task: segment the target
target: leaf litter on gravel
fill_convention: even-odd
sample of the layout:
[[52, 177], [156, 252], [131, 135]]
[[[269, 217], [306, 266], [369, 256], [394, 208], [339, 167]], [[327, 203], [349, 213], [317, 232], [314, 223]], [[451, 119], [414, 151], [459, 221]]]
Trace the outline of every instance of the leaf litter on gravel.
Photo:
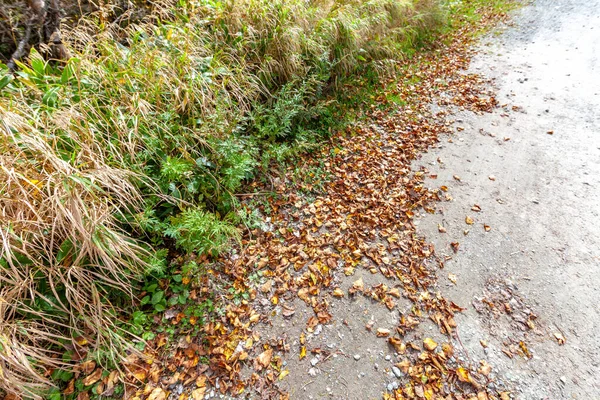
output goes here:
[[[393, 114], [373, 108], [368, 122], [333, 134], [328, 145], [306, 160], [304, 167], [320, 166], [330, 178], [321, 192], [315, 193], [310, 182], [295, 183], [292, 167], [270, 188], [277, 194], [267, 202], [271, 211], [269, 228], [249, 231], [237, 249], [206, 265], [212, 282], [220, 282], [222, 313], [204, 325], [201, 337], [183, 336], [160, 355], [160, 337], [150, 341], [147, 351], [153, 362], [130, 361], [139, 374], [129, 373], [129, 381], [135, 376], [146, 384], [129, 398], [163, 398], [181, 384], [177, 398], [201, 398], [209, 388], [219, 393], [236, 395], [251, 391], [266, 399], [288, 399], [289, 395], [279, 389], [278, 384], [289, 372], [284, 366], [284, 359], [292, 345], [284, 339], [265, 342], [254, 327], [279, 312], [290, 317], [294, 312], [293, 301], [298, 298], [312, 310], [296, 348], [301, 359], [307, 357], [306, 335], [335, 318], [330, 311], [331, 301], [345, 301], [346, 295], [337, 284], [338, 277], [352, 276], [358, 267], [382, 275], [395, 284], [366, 288], [361, 279], [354, 282], [348, 294], [367, 296], [388, 309], [396, 308], [395, 299], [403, 297], [413, 302], [411, 309], [402, 314], [394, 330], [379, 327], [372, 332], [375, 340], [387, 340], [403, 358], [396, 365], [405, 375], [403, 386], [383, 394], [384, 399], [505, 399], [508, 393], [487, 389], [488, 378], [475, 367], [461, 363], [451, 342], [457, 336], [454, 315], [463, 309], [444, 298], [436, 287], [436, 272], [430, 268], [434, 247], [416, 235], [414, 219], [422, 210], [433, 214], [436, 201], [451, 200], [446, 186], [430, 190], [424, 186], [427, 171], [411, 171], [411, 164], [421, 153], [439, 141], [439, 135], [452, 133], [446, 111], [432, 113], [431, 104], [468, 110], [479, 113], [491, 111], [497, 104], [488, 82], [478, 76], [464, 73], [471, 56], [469, 30], [463, 29], [453, 35], [447, 44], [405, 63], [403, 76], [390, 94], [402, 98], [403, 104]], [[404, 340], [425, 318], [434, 321], [448, 340], [440, 345], [429, 337], [417, 342]], [[488, 13], [481, 22], [490, 25], [505, 16]], [[199, 292], [220, 289], [206, 280]], [[460, 245], [456, 241], [451, 247], [457, 252]], [[250, 370], [243, 378], [242, 368]], [[261, 190], [260, 184], [254, 183], [254, 189]], [[258, 283], [249, 276], [260, 277]], [[308, 198], [300, 192], [312, 193]]]

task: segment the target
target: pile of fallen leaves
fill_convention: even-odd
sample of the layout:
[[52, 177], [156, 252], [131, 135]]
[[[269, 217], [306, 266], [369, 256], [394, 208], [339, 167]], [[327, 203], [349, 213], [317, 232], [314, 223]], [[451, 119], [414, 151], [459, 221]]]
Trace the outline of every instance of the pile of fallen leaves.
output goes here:
[[[478, 76], [464, 73], [473, 54], [469, 47], [472, 42], [474, 26], [467, 24], [442, 42], [448, 43], [410, 60], [400, 67], [404, 74], [381, 84], [384, 88], [395, 82], [395, 87], [375, 100], [384, 106], [392, 95], [403, 106], [373, 107], [367, 122], [334, 134], [328, 145], [305, 161], [304, 170], [319, 166], [329, 178], [322, 191], [316, 191], [310, 180], [295, 185], [292, 168], [273, 181], [272, 187], [263, 187], [257, 181], [253, 185], [257, 192], [269, 190], [277, 194], [268, 200], [270, 219], [264, 228], [250, 231], [234, 251], [209, 264], [207, 278], [196, 295], [215, 291], [224, 312], [205, 324], [200, 336], [182, 335], [178, 341], [167, 346], [162, 336], [150, 342], [147, 360], [131, 359], [127, 381], [131, 383], [125, 397], [158, 400], [169, 398], [202, 399], [210, 392], [235, 395], [251, 391], [265, 398], [288, 398], [276, 385], [288, 372], [283, 367], [283, 358], [290, 349], [290, 343], [265, 343], [254, 328], [259, 321], [268, 321], [275, 307], [286, 317], [296, 312], [290, 304], [298, 297], [313, 309], [313, 315], [306, 321], [305, 332], [310, 334], [317, 325], [330, 323], [334, 317], [330, 311], [330, 304], [345, 296], [366, 296], [392, 310], [402, 296], [413, 303], [411, 310], [403, 314], [395, 330], [377, 329], [372, 340], [387, 340], [404, 359], [395, 365], [408, 376], [402, 387], [384, 395], [385, 399], [508, 399], [508, 394], [487, 390], [489, 365], [474, 366], [460, 364], [450, 340], [440, 345], [429, 338], [407, 342], [404, 337], [426, 319], [434, 321], [449, 339], [456, 334], [454, 315], [462, 309], [443, 298], [436, 288], [436, 269], [442, 267], [444, 260], [435, 258], [433, 247], [416, 235], [413, 217], [422, 210], [433, 213], [436, 202], [451, 199], [445, 187], [429, 189], [424, 186], [425, 170], [413, 171], [410, 164], [451, 129], [447, 110], [466, 109], [476, 112], [490, 112], [497, 104], [488, 82]], [[358, 279], [347, 294], [336, 285], [338, 275], [352, 276], [358, 267], [384, 276], [392, 283], [368, 288]], [[485, 11], [478, 27], [495, 24], [506, 15]], [[305, 340], [299, 337], [300, 357], [306, 356]], [[441, 112], [434, 112], [432, 105], [443, 106]], [[103, 379], [111, 381], [115, 377], [105, 374]], [[252, 276], [260, 276], [263, 282], [259, 283]]]

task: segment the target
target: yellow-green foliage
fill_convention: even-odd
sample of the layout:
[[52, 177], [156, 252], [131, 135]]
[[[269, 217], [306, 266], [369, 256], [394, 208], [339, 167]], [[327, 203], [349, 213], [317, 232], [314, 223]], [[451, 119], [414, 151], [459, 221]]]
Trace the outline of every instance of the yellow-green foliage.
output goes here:
[[215, 253], [225, 248], [229, 237], [235, 236], [235, 194], [243, 181], [253, 177], [272, 158], [280, 159], [319, 140], [324, 132], [313, 127], [327, 90], [335, 90], [341, 80], [407, 55], [439, 28], [443, 13], [437, 0], [306, 1], [300, 0], [179, 1], [156, 4], [144, 23], [126, 26], [107, 22], [101, 12], [85, 17], [78, 25], [62, 32], [72, 56], [67, 64], [47, 63], [34, 51], [14, 77], [0, 65], [0, 216], [3, 245], [0, 255], [0, 389], [36, 395], [40, 383], [46, 385], [45, 370], [58, 364], [54, 355], [78, 335], [100, 348], [113, 350], [117, 360], [131, 337], [119, 330], [112, 303], [131, 294], [133, 279], [142, 277], [153, 259], [151, 245], [159, 248], [167, 235], [181, 251]]

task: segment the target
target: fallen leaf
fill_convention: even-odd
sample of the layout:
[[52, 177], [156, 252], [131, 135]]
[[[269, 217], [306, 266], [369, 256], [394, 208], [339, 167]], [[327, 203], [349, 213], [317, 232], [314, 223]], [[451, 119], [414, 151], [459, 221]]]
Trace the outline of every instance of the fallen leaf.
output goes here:
[[453, 175], [453, 177], [455, 180], [460, 182], [461, 180], [461, 178], [457, 175]]
[[302, 360], [306, 355], [306, 347], [304, 346], [302, 346], [299, 354], [299, 359]]
[[438, 224], [438, 231], [441, 233], [446, 233], [446, 228], [444, 227], [440, 224]]
[[455, 274], [451, 273], [448, 274], [448, 278], [452, 283], [456, 284], [457, 280], [457, 278]]
[[490, 179], [488, 180], [495, 181], [496, 179], [497, 178], [493, 175], [490, 175], [488, 178]]
[[335, 288], [333, 292], [333, 296], [339, 298], [344, 297], [345, 294], [344, 293], [340, 288]]
[[554, 134], [554, 131], [552, 130], [550, 130], [546, 132], [547, 134], [552, 135]]
[[281, 372], [278, 377], [279, 380], [283, 380], [289, 373], [289, 369], [288, 371], [287, 369], [282, 371]]
[[458, 252], [459, 246], [460, 246], [459, 242], [451, 242], [451, 247], [455, 253]]
[[456, 371], [458, 378], [461, 382], [465, 382], [470, 383], [472, 380], [468, 370], [463, 367], [459, 367]]
[[285, 317], [289, 317], [295, 314], [295, 309], [287, 305], [283, 305], [282, 315]]
[[191, 395], [193, 400], [202, 400], [204, 399], [204, 395], [206, 391], [206, 387], [201, 387], [203, 388], [198, 388], [192, 391]]
[[465, 220], [466, 224], [471, 225], [475, 222], [474, 221], [470, 216], [466, 216]]
[[353, 285], [353, 289], [357, 290], [358, 291], [363, 291], [364, 289], [364, 283], [362, 278], [360, 278], [354, 282]]
[[559, 345], [564, 345], [566, 343], [566, 339], [561, 333], [555, 332], [554, 335]]
[[532, 357], [532, 356], [528, 349], [526, 345], [523, 341], [520, 341], [519, 344], [520, 347], [523, 352], [528, 359]]
[[389, 337], [388, 341], [394, 348], [399, 354], [403, 354], [406, 350], [406, 346], [404, 342], [400, 339], [399, 338]]
[[510, 400], [510, 396], [509, 392], [501, 392], [500, 395], [500, 399], [503, 400]]
[[273, 282], [270, 278], [269, 280], [264, 283], [260, 288], [260, 291], [264, 293], [268, 293], [271, 290]]
[[389, 336], [391, 330], [383, 328], [378, 328], [376, 332], [377, 337], [385, 337]]
[[263, 368], [267, 368], [269, 365], [271, 361], [273, 353], [273, 349], [269, 348], [263, 352], [257, 357], [256, 361], [259, 366]]
[[488, 346], [488, 345], [487, 341], [483, 340], [480, 340], [480, 343], [482, 347], [487, 348]]
[[485, 231], [488, 232], [491, 230], [491, 227], [488, 225], [484, 223], [483, 226]]
[[481, 207], [477, 204], [474, 204], [471, 208], [472, 211], [479, 212], [481, 211]]
[[98, 381], [101, 377], [102, 373], [102, 369], [101, 368], [97, 368], [93, 373], [89, 375], [83, 380], [83, 385], [88, 386], [92, 385]]
[[423, 342], [424, 346], [427, 350], [431, 351], [435, 350], [435, 349], [438, 345], [433, 339], [429, 338], [425, 338]]
[[166, 393], [162, 388], [156, 387], [158, 388], [154, 388], [147, 398], [147, 400], [165, 400], [166, 398]]
[[480, 362], [481, 366], [479, 367], [478, 372], [488, 377], [491, 372], [492, 368], [489, 363], [488, 364], [485, 360], [481, 360]]

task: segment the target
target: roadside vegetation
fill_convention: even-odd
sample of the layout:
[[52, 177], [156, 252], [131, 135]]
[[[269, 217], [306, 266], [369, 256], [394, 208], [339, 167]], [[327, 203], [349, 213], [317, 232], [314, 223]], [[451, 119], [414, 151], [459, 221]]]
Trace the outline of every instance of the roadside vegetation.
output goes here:
[[[145, 341], [154, 339], [166, 309], [181, 304], [186, 335], [200, 335], [209, 315], [216, 312], [212, 294], [200, 289], [210, 277], [202, 268], [205, 261], [228, 249], [244, 230], [260, 227], [261, 219], [256, 202], [239, 200], [253, 191], [252, 180], [270, 182], [280, 168], [316, 148], [381, 90], [380, 78], [394, 74], [397, 63], [431, 44], [444, 32], [474, 19], [481, 0], [450, 3], [439, 0], [394, 0], [307, 2], [298, 0], [166, 1], [147, 6], [142, 20], [126, 23], [127, 10], [117, 18], [110, 4], [62, 29], [62, 42], [70, 58], [50, 61], [41, 55], [44, 48], [32, 49], [28, 57], [15, 61], [15, 72], [0, 63], [0, 210], [2, 245], [0, 256], [0, 390], [25, 397], [74, 397], [102, 378], [73, 380], [73, 369], [104, 365], [107, 371], [120, 369], [133, 357], [143, 358]], [[319, 171], [298, 171], [299, 178], [319, 184]], [[118, 398], [123, 389], [112, 388], [111, 395]], [[174, 327], [159, 328], [174, 336]]]

